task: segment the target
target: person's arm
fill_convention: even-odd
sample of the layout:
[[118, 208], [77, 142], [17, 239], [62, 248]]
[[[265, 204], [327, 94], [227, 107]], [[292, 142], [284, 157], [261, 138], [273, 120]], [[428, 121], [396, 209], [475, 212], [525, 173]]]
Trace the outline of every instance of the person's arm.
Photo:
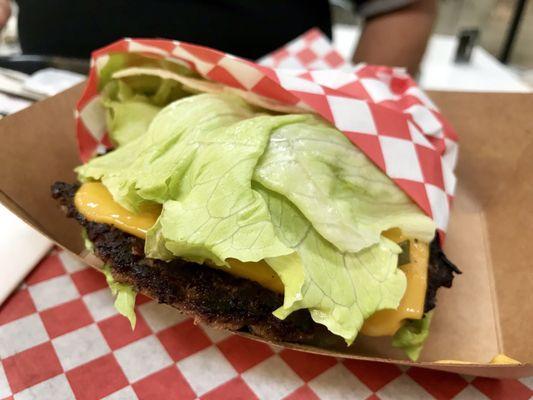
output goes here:
[[437, 0], [420, 0], [392, 12], [380, 14], [366, 19], [353, 59], [354, 63], [361, 62], [382, 65], [406, 67], [413, 76], [418, 72], [419, 65], [425, 51], [437, 13]]
[[11, 14], [11, 5], [10, 0], [0, 0], [0, 30], [2, 30], [5, 26]]

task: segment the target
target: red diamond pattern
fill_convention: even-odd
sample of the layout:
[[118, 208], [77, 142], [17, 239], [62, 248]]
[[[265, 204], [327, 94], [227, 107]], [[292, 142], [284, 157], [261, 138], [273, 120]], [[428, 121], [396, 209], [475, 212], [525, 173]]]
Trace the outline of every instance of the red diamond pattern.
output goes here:
[[41, 312], [41, 319], [51, 339], [64, 334], [70, 332], [87, 325], [91, 324], [93, 321], [85, 305], [81, 299], [77, 299], [51, 308]]
[[260, 80], [253, 88], [253, 91], [258, 94], [278, 100], [287, 103], [292, 104], [296, 104], [298, 100], [296, 97], [285, 90], [277, 86], [273, 86], [270, 80], [265, 77]]
[[83, 270], [75, 272], [71, 275], [72, 279], [78, 290], [80, 294], [84, 295], [106, 287], [107, 285], [104, 275], [100, 272], [92, 268], [88, 268]]
[[53, 254], [45, 258], [39, 263], [38, 268], [36, 268], [30, 273], [26, 279], [27, 284], [32, 285], [64, 274], [64, 269], [62, 264], [57, 255]]
[[174, 361], [178, 361], [211, 345], [211, 341], [209, 339], [198, 325], [194, 324], [193, 320], [188, 320], [159, 332], [157, 336], [164, 347], [170, 356]]
[[398, 138], [410, 140], [411, 137], [407, 123], [408, 119], [404, 114], [390, 112], [390, 110], [385, 107], [373, 107], [371, 111], [374, 117], [379, 134]]
[[435, 399], [442, 400], [453, 398], [467, 386], [467, 382], [459, 375], [438, 371], [434, 371], [418, 368], [411, 368], [407, 373], [411, 378], [417, 382], [432, 395]]
[[77, 124], [77, 136], [78, 146], [80, 154], [80, 159], [84, 162], [88, 161], [96, 151], [98, 147], [98, 142], [95, 138], [90, 132], [81, 119], [78, 119]]
[[221, 351], [237, 371], [241, 373], [247, 370], [270, 357], [270, 356], [274, 354], [272, 350], [268, 345], [248, 339], [234, 335], [219, 343], [218, 346]]
[[207, 75], [211, 79], [239, 89], [246, 89], [233, 75], [229, 74], [227, 70], [219, 66], [215, 66]]
[[241, 378], [237, 377], [227, 382], [213, 390], [207, 393], [200, 398], [203, 400], [224, 400], [228, 399], [237, 400], [248, 400], [259, 399], [255, 394]]
[[397, 366], [389, 364], [371, 362], [360, 360], [345, 360], [344, 364], [348, 370], [349, 370], [362, 382], [373, 391], [377, 391], [402, 374], [401, 370]]
[[[181, 43], [180, 47], [184, 49], [190, 53], [194, 55], [203, 61], [211, 64], [215, 64], [221, 60], [224, 56], [224, 53], [217, 51], [213, 51], [205, 47], [190, 44], [186, 43]], [[152, 41], [148, 41], [145, 43], [153, 43]]]
[[312, 107], [321, 106], [319, 107], [324, 108], [324, 112], [320, 115], [325, 118], [331, 121], [333, 118], [331, 112], [327, 106], [327, 100], [324, 96], [316, 94], [310, 93], [304, 93], [299, 93], [301, 99], [307, 104]]
[[306, 64], [310, 63], [317, 58], [315, 53], [309, 48], [304, 48], [304, 49], [297, 53], [296, 56], [302, 63]]
[[136, 299], [136, 305], [140, 305], [150, 301], [152, 300], [146, 296], [142, 294], [137, 294]]
[[[42, 321], [47, 334], [56, 341], [73, 332], [82, 332], [95, 349], [87, 351], [103, 352], [64, 373], [54, 348], [49, 340], [1, 360], [0, 375], [0, 394], [4, 391], [2, 379], [7, 379], [8, 389], [14, 394], [53, 378], [58, 380], [63, 372], [72, 391], [78, 399], [98, 399], [123, 389], [133, 390], [139, 399], [193, 399], [197, 397], [185, 376], [192, 376], [179, 370], [174, 362], [179, 361], [180, 368], [190, 364], [197, 384], [204, 368], [213, 368], [213, 363], [204, 364], [201, 354], [215, 345], [227, 364], [219, 366], [221, 375], [219, 379], [217, 369], [205, 372], [221, 382], [208, 392], [202, 394], [202, 399], [256, 399], [260, 397], [241, 375], [260, 370], [266, 380], [271, 372], [261, 366], [273, 359], [275, 351], [268, 345], [232, 334], [215, 344], [202, 328], [189, 319], [175, 324], [154, 335], [142, 315], [137, 314], [137, 327], [132, 333], [128, 320], [118, 314], [95, 323], [82, 300], [78, 298], [53, 307], [44, 307], [35, 321]], [[317, 384], [323, 375], [331, 372], [339, 361], [330, 357], [284, 349], [279, 352], [280, 359], [295, 375], [290, 381], [299, 380], [291, 392], [284, 395], [287, 400], [318, 399]], [[424, 390], [433, 399], [450, 399], [464, 390], [469, 383], [459, 375], [414, 368], [410, 368], [402, 378], [409, 377], [413, 396]], [[344, 359], [343, 364], [353, 376], [352, 386], [363, 385], [372, 393], [368, 399], [379, 399], [378, 393], [402, 374], [399, 368], [390, 364]], [[527, 399], [533, 397], [533, 391], [517, 380], [496, 380], [477, 378], [470, 384], [491, 399]], [[154, 357], [158, 357], [162, 362], [160, 369], [147, 376], [135, 371], [130, 371], [131, 376], [139, 376], [138, 380], [129, 382], [123, 369], [124, 362], [139, 363], [142, 372], [142, 351], [138, 346], [135, 357], [128, 361], [122, 351], [138, 341], [159, 346], [153, 348], [154, 355], [146, 353], [146, 358], [151, 360], [152, 370]], [[37, 313], [27, 289], [22, 289], [15, 293], [0, 309], [0, 327]], [[38, 269], [61, 270], [68, 274], [63, 266], [49, 267], [60, 260], [54, 252], [53, 260], [40, 263], [33, 276], [47, 276]], [[93, 288], [93, 275], [78, 274], [78, 288]], [[116, 359], [114, 351], [121, 352], [121, 365]], [[235, 377], [225, 378], [233, 369], [238, 373]], [[145, 296], [138, 296], [138, 303], [146, 302]], [[404, 387], [405, 393], [410, 393], [411, 387]], [[95, 336], [94, 326], [102, 337]], [[196, 362], [188, 363], [189, 358], [196, 358]], [[348, 384], [349, 377], [344, 377], [342, 381]], [[51, 274], [49, 279], [56, 278], [56, 274]], [[268, 385], [276, 385], [275, 379]], [[69, 356], [62, 351], [61, 357]], [[35, 279], [40, 285], [43, 280]], [[90, 281], [81, 283], [82, 278]], [[76, 347], [81, 344], [77, 338]], [[85, 357], [80, 353], [76, 357]]]
[[98, 400], [118, 390], [127, 385], [127, 380], [125, 376], [113, 355], [110, 354], [94, 360], [71, 370], [66, 373], [67, 378], [75, 395], [77, 400]]
[[360, 149], [364, 152], [373, 152], [372, 161], [377, 165], [385, 169], [385, 162], [382, 155], [377, 152], [373, 151], [380, 146], [378, 136], [354, 132], [351, 132], [346, 134], [349, 140], [353, 143]]
[[26, 388], [44, 381], [62, 373], [62, 369], [57, 356], [50, 342], [46, 342], [2, 360], [2, 363], [9, 383], [13, 392], [16, 393]]
[[345, 63], [345, 60], [335, 51], [330, 51], [325, 57], [325, 61], [334, 68], [338, 67]]
[[140, 400], [156, 400], [160, 399], [173, 400], [191, 400], [196, 397], [192, 389], [183, 376], [175, 366], [171, 366], [153, 374], [133, 384], [134, 390]]
[[304, 385], [286, 397], [285, 400], [317, 400], [321, 399], [306, 385]]
[[428, 183], [432, 184], [438, 187], [443, 187], [444, 183], [442, 171], [442, 167], [440, 161], [436, 162], [434, 158], [430, 155], [435, 151], [426, 147], [419, 145], [415, 145], [416, 150], [418, 156], [421, 161], [426, 163], [432, 165], [431, 169], [423, 169], [424, 181]]
[[325, 356], [285, 349], [280, 353], [280, 357], [305, 381], [307, 382], [313, 379], [337, 363], [337, 362], [334, 358]]
[[148, 326], [140, 314], [137, 311], [136, 316], [137, 316], [135, 328], [132, 332], [129, 320], [120, 315], [116, 315], [99, 322], [98, 326], [109, 346], [113, 350], [115, 350], [151, 334], [151, 332]]
[[520, 382], [516, 380], [503, 379], [501, 380], [485, 378], [476, 378], [470, 383], [492, 400], [505, 400], [509, 399], [516, 400], [525, 400], [533, 398], [533, 391]]
[[7, 323], [31, 314], [35, 312], [36, 310], [35, 306], [27, 289], [22, 289], [14, 292], [0, 307], [0, 326]]

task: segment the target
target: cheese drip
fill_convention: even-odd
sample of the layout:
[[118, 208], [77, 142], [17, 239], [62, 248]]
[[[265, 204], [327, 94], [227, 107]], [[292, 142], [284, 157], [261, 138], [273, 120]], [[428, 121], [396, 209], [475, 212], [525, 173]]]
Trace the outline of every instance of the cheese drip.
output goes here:
[[[424, 302], [427, 285], [427, 270], [429, 254], [428, 244], [410, 240], [410, 263], [400, 267], [407, 276], [407, 288], [398, 308], [394, 310], [382, 310], [371, 316], [363, 325], [361, 332], [369, 336], [384, 336], [393, 335], [402, 326], [404, 319], [419, 319], [423, 317]], [[123, 231], [145, 240], [147, 231], [154, 225], [161, 212], [161, 206], [157, 204], [146, 205], [139, 213], [134, 213], [124, 208], [115, 201], [105, 186], [99, 182], [89, 182], [81, 185], [75, 196], [74, 202], [76, 209], [90, 221], [111, 225]], [[266, 262], [244, 262], [234, 259], [227, 259], [230, 268], [223, 266], [210, 265], [211, 267], [220, 269], [230, 273], [235, 276], [254, 281], [266, 288], [279, 293], [283, 293], [284, 287], [278, 276]], [[398, 243], [408, 240], [398, 229], [391, 229], [383, 235]]]
[[[429, 255], [429, 244], [414, 240], [410, 240], [409, 250], [410, 262], [399, 267], [405, 273], [407, 280], [407, 285], [405, 293], [398, 308], [394, 310], [383, 310], [376, 313], [366, 320], [362, 328], [361, 333], [368, 336], [387, 336], [394, 335], [406, 319], [422, 319], [424, 312], [425, 296], [427, 288], [427, 275]], [[408, 240], [399, 229], [392, 229], [384, 233], [384, 236], [398, 243]]]
[[145, 239], [147, 231], [154, 225], [161, 212], [161, 206], [155, 203], [144, 207], [139, 213], [134, 213], [126, 209], [114, 201], [113, 197], [104, 185], [98, 182], [89, 182], [81, 185], [75, 195], [74, 202], [76, 209], [87, 219], [94, 222], [111, 225], [123, 231], [143, 239]]
[[[89, 182], [81, 185], [76, 193], [74, 201], [77, 210], [88, 220], [99, 223], [107, 224], [140, 238], [145, 239], [147, 231], [154, 225], [161, 212], [161, 206], [157, 204], [148, 205], [142, 209], [140, 213], [133, 213], [115, 202], [110, 193], [104, 185], [98, 182]], [[228, 259], [227, 261], [231, 268], [210, 264], [211, 267], [223, 270], [235, 276], [254, 281], [266, 288], [279, 293], [283, 293], [284, 287], [278, 276], [266, 262], [244, 262], [234, 259]]]

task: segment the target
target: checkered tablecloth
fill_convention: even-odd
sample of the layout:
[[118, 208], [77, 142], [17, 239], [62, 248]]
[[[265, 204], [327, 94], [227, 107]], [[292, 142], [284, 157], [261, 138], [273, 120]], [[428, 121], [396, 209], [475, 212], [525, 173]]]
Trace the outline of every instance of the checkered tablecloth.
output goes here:
[[0, 399], [124, 399], [375, 399], [530, 399], [533, 395], [533, 378], [502, 381], [464, 376], [415, 368], [404, 368], [386, 364], [337, 359], [278, 348], [199, 325], [167, 306], [158, 304], [142, 296], [138, 296], [136, 329], [132, 331], [127, 320], [116, 312], [103, 275], [61, 251], [55, 250], [36, 267], [23, 284], [0, 309]]

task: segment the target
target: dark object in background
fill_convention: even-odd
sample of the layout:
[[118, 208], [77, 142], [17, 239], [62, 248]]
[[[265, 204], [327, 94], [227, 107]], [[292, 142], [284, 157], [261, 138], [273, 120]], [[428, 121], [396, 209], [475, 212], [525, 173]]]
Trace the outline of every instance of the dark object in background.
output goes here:
[[124, 37], [170, 38], [211, 47], [250, 59], [256, 59], [275, 50], [309, 29], [317, 27], [331, 38], [330, 6], [328, 0], [270, 0], [266, 1], [234, 0], [150, 0], [108, 0], [104, 1], [84, 0], [18, 0], [19, 9], [18, 32], [23, 54], [59, 55], [69, 57], [88, 58], [93, 50]]
[[473, 49], [476, 43], [479, 36], [479, 29], [476, 28], [472, 29], [465, 29], [461, 30], [458, 36], [458, 43], [457, 48], [455, 53], [455, 57], [454, 61], [457, 63], [469, 63], [471, 59]]
[[519, 28], [521, 21], [523, 17], [523, 13], [526, 6], [527, 0], [517, 0], [515, 6], [512, 17], [501, 52], [499, 59], [502, 63], [507, 64], [511, 55], [514, 44]]
[[69, 58], [63, 57], [57, 57], [38, 55], [15, 55], [9, 56], [0, 57], [0, 67], [25, 73], [30, 75], [40, 70], [47, 68], [55, 68], [75, 72], [86, 75], [88, 74], [90, 64], [88, 59]]

